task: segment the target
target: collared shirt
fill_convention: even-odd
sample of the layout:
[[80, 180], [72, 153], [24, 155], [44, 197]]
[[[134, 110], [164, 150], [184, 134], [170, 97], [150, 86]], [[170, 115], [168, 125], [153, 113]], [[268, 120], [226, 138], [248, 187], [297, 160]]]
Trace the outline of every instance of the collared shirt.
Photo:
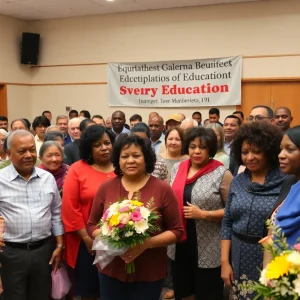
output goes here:
[[160, 149], [161, 145], [165, 143], [165, 135], [162, 133], [159, 139], [155, 142], [152, 141], [150, 137], [150, 139], [152, 147], [155, 152], [156, 156], [157, 155], [160, 153]]
[[116, 140], [120, 134], [124, 134], [131, 133], [129, 132], [131, 131], [126, 128], [124, 126], [122, 130], [119, 134], [114, 131], [112, 127], [111, 131], [116, 135]]
[[36, 147], [37, 154], [39, 154], [39, 151], [43, 143], [44, 142], [40, 140], [37, 134], [36, 134], [34, 138]]
[[231, 149], [231, 145], [233, 141], [233, 140], [228, 143], [227, 144], [226, 140], [224, 140], [224, 150], [229, 156], [230, 154]]
[[0, 215], [5, 219], [5, 228], [4, 241], [23, 243], [38, 241], [49, 237], [51, 233], [55, 236], [62, 235], [64, 230], [61, 218], [61, 198], [54, 177], [48, 172], [38, 168], [33, 167], [33, 172], [27, 182], [16, 170], [12, 164], [0, 171]]

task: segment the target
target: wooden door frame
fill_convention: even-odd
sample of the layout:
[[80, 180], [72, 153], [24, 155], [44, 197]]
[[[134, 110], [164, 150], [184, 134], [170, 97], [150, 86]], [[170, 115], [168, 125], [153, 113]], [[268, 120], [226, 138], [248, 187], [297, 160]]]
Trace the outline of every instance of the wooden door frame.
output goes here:
[[4, 83], [4, 85], [0, 85], [0, 115], [8, 117], [8, 113], [7, 98], [7, 87]]

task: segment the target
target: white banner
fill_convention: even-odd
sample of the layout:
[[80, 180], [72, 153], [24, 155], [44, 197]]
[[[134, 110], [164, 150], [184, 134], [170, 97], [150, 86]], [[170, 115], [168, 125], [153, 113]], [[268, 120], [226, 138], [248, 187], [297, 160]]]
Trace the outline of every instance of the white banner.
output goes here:
[[136, 63], [108, 63], [108, 92], [109, 106], [154, 107], [187, 107], [241, 105], [241, 88], [242, 56], [198, 60]]

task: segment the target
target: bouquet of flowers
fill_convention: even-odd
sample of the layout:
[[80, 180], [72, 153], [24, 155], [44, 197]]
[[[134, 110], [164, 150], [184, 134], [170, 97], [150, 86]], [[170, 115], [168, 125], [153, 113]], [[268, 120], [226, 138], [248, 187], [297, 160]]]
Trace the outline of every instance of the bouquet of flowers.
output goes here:
[[279, 227], [272, 227], [274, 235], [263, 238], [260, 242], [266, 250], [270, 251], [272, 259], [266, 267], [261, 271], [261, 275], [259, 281], [253, 285], [253, 289], [258, 293], [254, 300], [258, 299], [262, 296], [267, 299], [278, 300], [296, 300], [300, 299], [300, 244], [297, 244], [290, 248], [286, 241], [284, 235]]
[[[136, 198], [133, 200], [124, 199], [110, 205], [108, 209], [105, 212], [99, 224], [100, 228], [100, 235], [95, 240], [93, 246], [93, 250], [96, 250], [96, 255], [94, 263], [98, 263], [102, 269], [106, 266], [113, 260], [115, 256], [119, 256], [123, 254], [131, 247], [141, 244], [154, 233], [161, 229], [155, 223], [159, 216], [153, 207], [154, 201], [152, 197], [146, 205], [139, 201], [139, 193]], [[135, 272], [135, 268], [134, 261], [125, 265], [128, 274]]]

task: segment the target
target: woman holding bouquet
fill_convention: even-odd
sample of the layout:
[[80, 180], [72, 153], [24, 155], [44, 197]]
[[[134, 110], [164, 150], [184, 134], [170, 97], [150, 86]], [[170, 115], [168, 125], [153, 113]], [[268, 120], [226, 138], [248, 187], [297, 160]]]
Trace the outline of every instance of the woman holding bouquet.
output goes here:
[[263, 252], [258, 242], [264, 235], [265, 229], [265, 223], [275, 204], [285, 177], [280, 171], [279, 166], [278, 155], [280, 151], [280, 143], [282, 139], [282, 132], [275, 126], [266, 122], [253, 122], [242, 125], [233, 143], [231, 150], [239, 165], [246, 165], [245, 171], [236, 176], [232, 182], [225, 211], [221, 232], [221, 257], [222, 277], [226, 285], [232, 286], [232, 299], [253, 299], [255, 294], [249, 285], [254, 281], [258, 281], [263, 261]]
[[65, 229], [65, 258], [67, 263], [74, 271], [76, 296], [80, 296], [82, 300], [89, 299], [96, 299], [99, 295], [99, 285], [97, 268], [93, 264], [93, 258], [91, 250], [93, 244], [93, 240], [88, 234], [86, 230], [86, 226], [94, 198], [97, 191], [103, 182], [110, 178], [115, 177], [111, 161], [112, 147], [114, 140], [112, 133], [100, 125], [92, 125], [84, 130], [81, 136], [79, 145], [81, 160], [75, 163], [71, 166], [65, 179], [63, 196], [62, 201], [62, 217]]
[[[101, 300], [118, 300], [122, 299], [127, 300], [158, 300], [160, 296], [166, 272], [166, 246], [174, 243], [181, 238], [183, 231], [177, 202], [174, 193], [168, 184], [150, 175], [153, 171], [156, 158], [155, 154], [151, 147], [147, 141], [135, 135], [119, 137], [114, 147], [112, 160], [117, 177], [103, 184], [98, 191], [95, 197], [87, 227], [88, 233], [93, 237], [99, 236], [100, 231], [98, 224], [104, 213], [111, 204], [121, 199], [137, 199], [145, 205], [147, 204], [151, 197], [154, 199], [154, 206], [159, 216], [156, 224], [161, 229], [149, 238], [142, 244], [138, 244], [119, 257], [115, 257], [105, 268], [99, 270], [99, 275], [101, 290]], [[125, 265], [134, 261], [135, 267], [135, 272], [131, 274], [126, 274]]]
[[213, 159], [218, 149], [217, 137], [213, 129], [208, 129], [201, 127], [197, 127], [188, 131], [185, 137], [184, 146], [184, 153], [188, 154], [190, 159], [174, 165], [171, 176], [171, 185], [177, 197], [178, 202], [182, 212], [182, 218], [185, 230], [184, 237], [181, 242], [168, 248], [168, 254], [172, 261], [172, 268], [175, 296], [176, 299], [197, 300], [203, 299], [216, 300], [223, 300], [223, 289], [224, 285], [221, 277], [220, 256], [220, 238], [219, 234], [230, 184], [232, 180], [231, 172], [226, 170], [222, 163]]

